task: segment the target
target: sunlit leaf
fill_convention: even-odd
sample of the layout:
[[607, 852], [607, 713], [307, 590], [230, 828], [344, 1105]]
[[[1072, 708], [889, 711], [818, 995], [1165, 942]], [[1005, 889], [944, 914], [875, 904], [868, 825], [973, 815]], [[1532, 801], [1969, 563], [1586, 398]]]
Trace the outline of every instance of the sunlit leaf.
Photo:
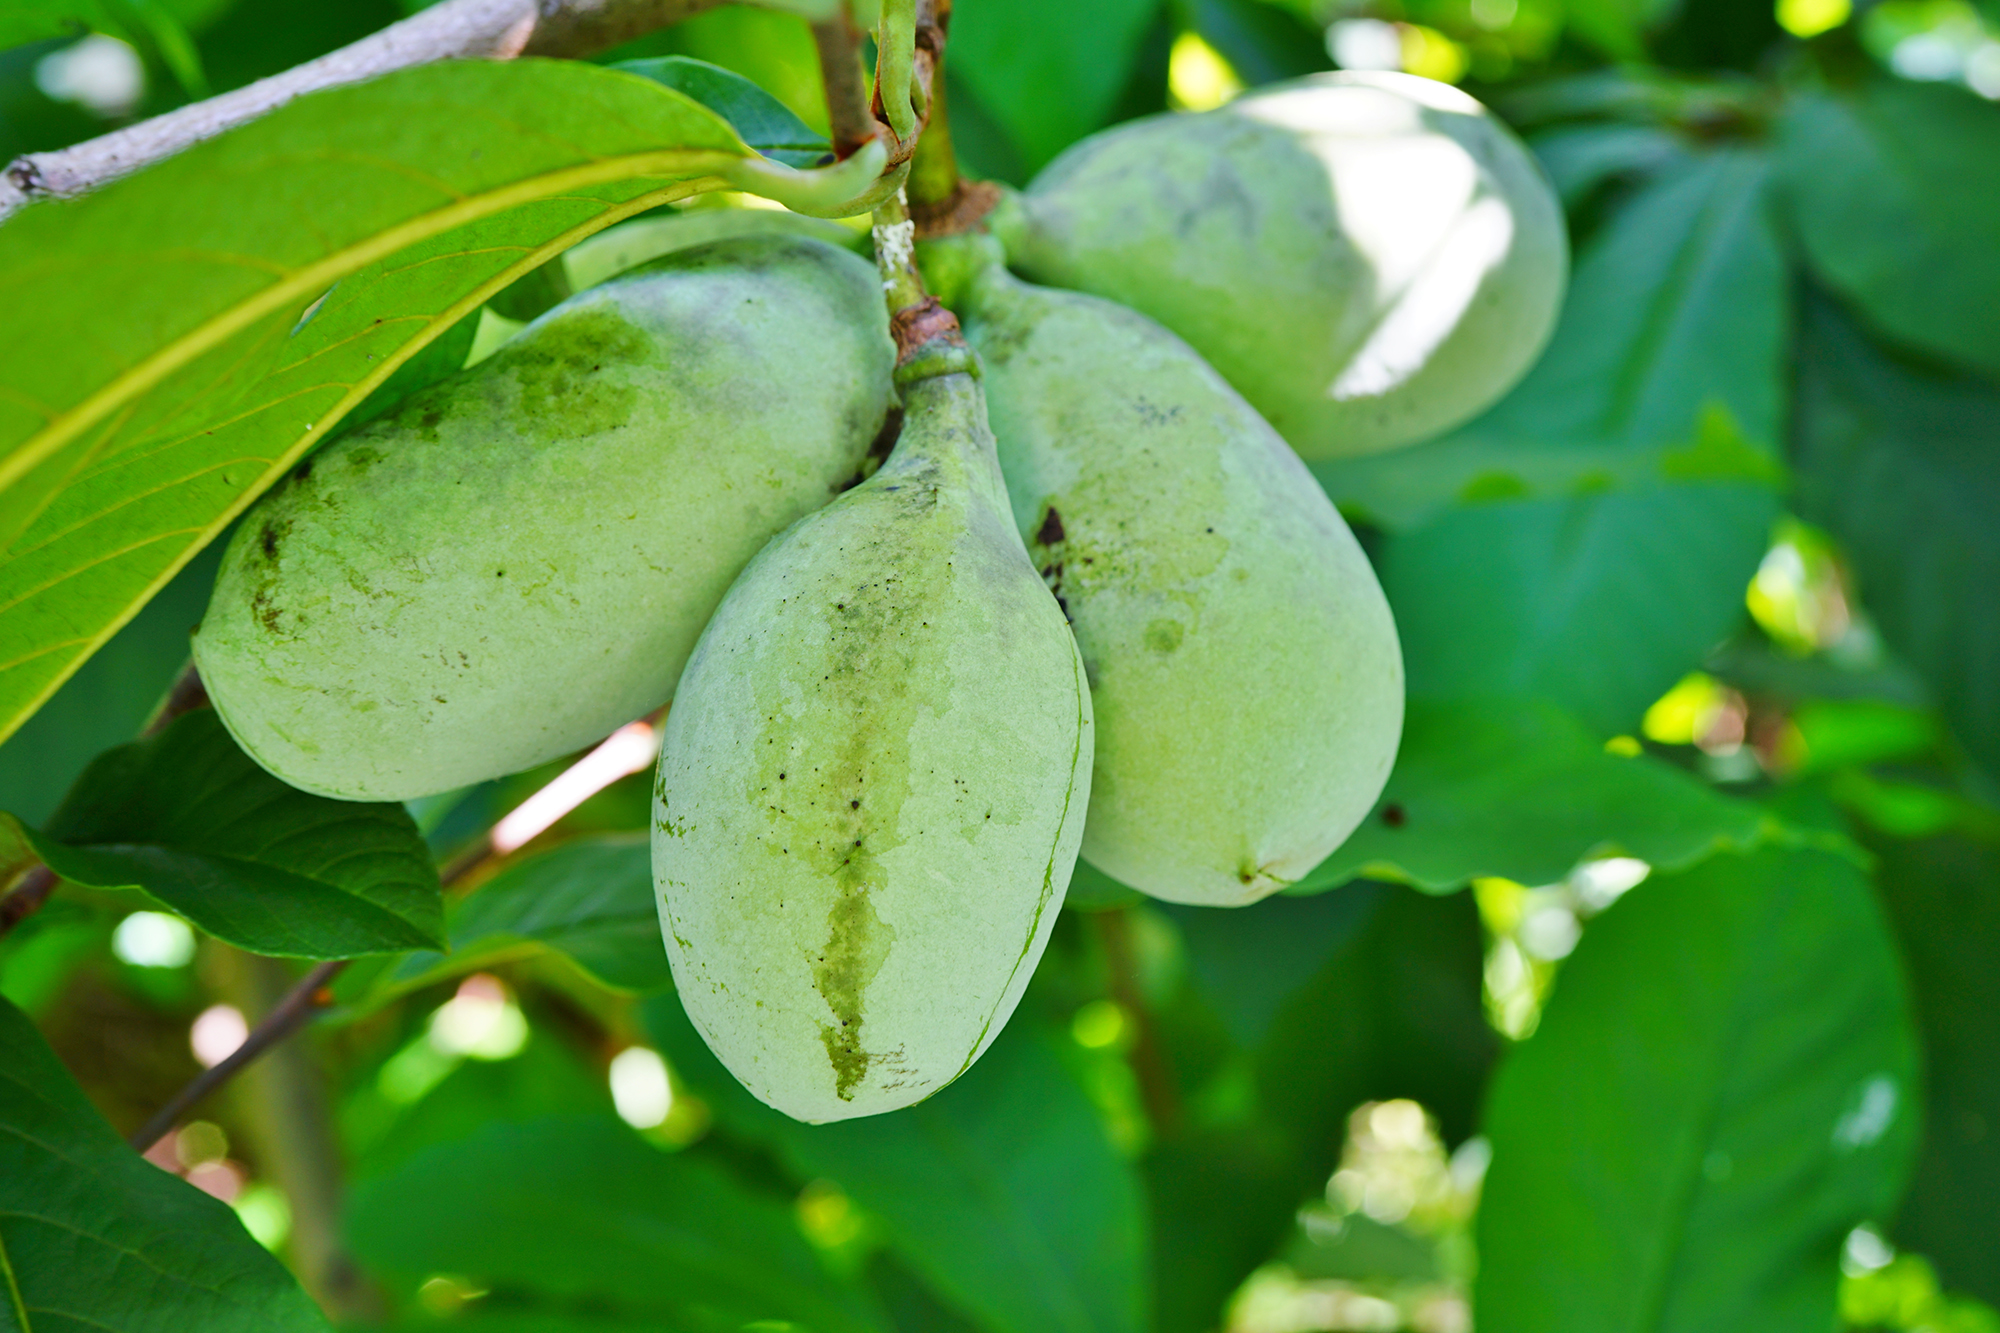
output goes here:
[[2000, 254], [1993, 242], [2000, 229], [2000, 108], [1953, 84], [1921, 84], [1885, 77], [1869, 81], [1850, 95], [1810, 94], [1792, 99], [1779, 123], [1778, 160], [1794, 226], [1817, 273], [1860, 305], [1872, 321], [1901, 340], [2000, 373]]
[[1145, 1326], [1146, 1235], [1138, 1180], [1110, 1143], [1097, 1112], [1053, 1050], [1051, 1040], [1020, 1016], [976, 1064], [952, 1085], [912, 1109], [817, 1127], [799, 1124], [755, 1101], [722, 1067], [695, 1032], [674, 995], [648, 1002], [647, 1024], [678, 1072], [695, 1082], [733, 1132], [771, 1147], [805, 1179], [830, 1179], [881, 1222], [899, 1253], [942, 1296], [993, 1333], [1135, 1333]]
[[1799, 416], [1795, 453], [1802, 513], [1836, 534], [1854, 564], [1861, 599], [1899, 655], [1925, 679], [1958, 739], [1990, 773], [2000, 774], [2000, 619], [1993, 614], [2000, 571], [2000, 386], [1969, 375], [1935, 372], [1899, 363], [1875, 348], [1833, 304], [1821, 297], [1806, 304], [1801, 332]]
[[551, 950], [564, 954], [597, 979], [616, 989], [639, 992], [671, 986], [671, 976], [661, 939], [647, 838], [639, 834], [578, 839], [510, 866], [454, 905], [449, 918], [450, 953], [413, 953], [379, 979], [370, 999], [378, 999], [510, 958]]
[[1679, 876], [1655, 876], [1592, 923], [1561, 973], [1537, 1031], [1501, 1065], [1485, 1121], [1494, 1156], [1479, 1209], [1476, 1313], [1482, 1327], [1568, 1333], [1694, 1333], [1722, 1329], [1833, 1328], [1840, 1245], [1854, 1224], [1892, 1215], [1918, 1136], [1916, 1053], [1897, 962], [1867, 881], [1850, 860], [1822, 853], [1766, 850], [1746, 857], [1718, 856]]
[[465, 61], [424, 67], [302, 98], [267, 117], [77, 201], [33, 204], [0, 227], [0, 479], [0, 735], [7, 734], [238, 511], [426, 342], [452, 326], [494, 290], [576, 240], [628, 214], [713, 184], [752, 156], [728, 124], [684, 96], [640, 77], [574, 63]]
[[324, 1333], [328, 1324], [275, 1257], [250, 1237], [228, 1206], [140, 1158], [106, 1124], [19, 1009], [0, 999], [0, 1327], [16, 1333], [90, 1329], [119, 1333], [148, 1333], [173, 1328], [218, 1333]]
[[183, 715], [157, 736], [109, 751], [92, 763], [41, 831], [29, 830], [0, 814], [0, 865], [32, 853], [72, 882], [103, 888], [139, 887], [211, 934], [255, 953], [320, 959], [398, 951], [440, 942], [444, 922], [437, 876], [415, 824], [400, 805], [338, 801], [302, 793], [264, 772], [237, 747], [212, 709]]
[[1774, 831], [1757, 805], [1731, 799], [1677, 768], [1649, 757], [1612, 755], [1578, 720], [1547, 704], [1496, 699], [1446, 704], [1412, 703], [1394, 771], [1375, 809], [1342, 847], [1289, 891], [1314, 893], [1361, 876], [1402, 881], [1430, 891], [1450, 891], [1478, 877], [1497, 876], [1532, 885], [1554, 882], [1590, 855], [1628, 855], [1661, 867], [1683, 868], [1727, 847], [1747, 848]]
[[387, 1174], [357, 1186], [347, 1215], [348, 1236], [356, 1253], [374, 1269], [415, 1282], [440, 1271], [465, 1275], [493, 1287], [625, 1316], [652, 1314], [662, 1327], [736, 1328], [759, 1320], [791, 1321], [820, 1333], [874, 1333], [884, 1326], [868, 1298], [824, 1269], [800, 1233], [788, 1202], [752, 1192], [709, 1161], [661, 1152], [609, 1117], [548, 1119], [522, 1125], [490, 1124], [468, 1138], [417, 1152]]

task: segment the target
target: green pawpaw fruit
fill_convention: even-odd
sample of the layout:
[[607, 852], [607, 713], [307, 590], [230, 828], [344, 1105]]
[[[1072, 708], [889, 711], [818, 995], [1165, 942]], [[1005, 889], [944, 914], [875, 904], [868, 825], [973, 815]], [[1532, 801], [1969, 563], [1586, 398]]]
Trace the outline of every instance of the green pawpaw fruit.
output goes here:
[[855, 477], [890, 410], [894, 354], [873, 267], [856, 255], [812, 239], [759, 237], [687, 249], [571, 298], [541, 317], [490, 358], [318, 451], [250, 510], [228, 548], [193, 650], [222, 720], [249, 754], [280, 778], [307, 790], [347, 799], [406, 799], [521, 770], [583, 746], [665, 702], [699, 633], [736, 574], [774, 533], [828, 501]]
[[1558, 313], [1567, 275], [1567, 243], [1560, 206], [1542, 171], [1518, 140], [1474, 99], [1447, 85], [1397, 73], [1340, 72], [1260, 89], [1212, 112], [1152, 117], [1096, 135], [1070, 148], [995, 217], [1016, 270], [1034, 281], [1108, 297], [1150, 316], [1192, 344], [1305, 458], [1318, 459], [1374, 452], [1430, 438], [1474, 416], [1514, 385], [1538, 357]]
[[1014, 530], [975, 374], [943, 372], [905, 384], [906, 415], [895, 451], [869, 480], [775, 538], [736, 581], [690, 658], [665, 727], [656, 794], [653, 851], [662, 928], [678, 991], [693, 1023], [726, 1067], [758, 1098], [801, 1121], [831, 1121], [892, 1110], [927, 1098], [967, 1069], [1006, 1023], [1038, 961], [1063, 900], [1083, 826], [1091, 773], [1090, 698], [1070, 632]]
[[1393, 765], [1403, 718], [1403, 672], [1394, 621], [1371, 567], [1348, 527], [1291, 449], [1192, 348], [1152, 321], [1108, 300], [1024, 284], [993, 262], [964, 288], [959, 307], [986, 368], [990, 412], [1016, 521], [1039, 568], [1066, 608], [1090, 677], [1097, 753], [1082, 856], [1116, 879], [1163, 900], [1225, 907], [1252, 902], [1302, 877], [1337, 847], [1372, 807]]

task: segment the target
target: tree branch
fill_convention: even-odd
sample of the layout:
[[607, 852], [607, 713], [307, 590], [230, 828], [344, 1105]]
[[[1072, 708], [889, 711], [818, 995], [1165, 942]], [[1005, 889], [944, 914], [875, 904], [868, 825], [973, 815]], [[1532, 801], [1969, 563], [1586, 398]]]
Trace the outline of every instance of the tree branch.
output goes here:
[[830, 126], [830, 137], [836, 158], [843, 161], [878, 136], [880, 127], [871, 113], [860, 54], [863, 34], [853, 22], [847, 5], [843, 4], [831, 19], [811, 25], [823, 82]]
[[510, 59], [520, 56], [576, 56], [603, 50], [716, 5], [722, 0], [448, 0], [350, 45], [266, 79], [66, 148], [16, 158], [0, 180], [0, 220], [35, 198], [76, 196], [264, 115], [305, 93], [362, 81], [397, 69], [449, 59]]

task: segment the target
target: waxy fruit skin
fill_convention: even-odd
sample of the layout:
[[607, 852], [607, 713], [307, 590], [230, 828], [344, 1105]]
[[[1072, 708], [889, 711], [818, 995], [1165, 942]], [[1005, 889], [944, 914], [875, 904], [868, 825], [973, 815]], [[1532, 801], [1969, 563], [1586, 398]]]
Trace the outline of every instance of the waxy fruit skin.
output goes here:
[[1163, 900], [1222, 907], [1251, 903], [1302, 877], [1335, 849], [1373, 806], [1391, 770], [1400, 737], [1405, 685], [1395, 622], [1371, 567], [1344, 521], [1286, 443], [1186, 344], [1150, 320], [1104, 299], [1025, 285], [995, 265], [970, 284], [964, 300], [968, 336], [985, 360], [991, 416], [1017, 522], [1040, 569], [1067, 609], [1090, 679], [1098, 743], [1082, 856], [1112, 877]]
[[1069, 628], [1015, 532], [976, 376], [962, 369], [907, 383], [903, 430], [894, 452], [870, 479], [774, 539], [734, 585], [691, 656], [665, 727], [654, 811], [653, 858], [662, 927], [679, 994], [696, 1029], [749, 1092], [792, 1117], [815, 1123], [891, 1111], [929, 1097], [968, 1068], [1006, 1023], [1038, 961], [1063, 901], [1084, 824], [1092, 760], [1090, 696]]
[[675, 253], [575, 296], [540, 317], [491, 357], [319, 450], [250, 510], [228, 548], [193, 653], [222, 720], [247, 752], [278, 777], [308, 791], [347, 799], [403, 800], [518, 771], [583, 747], [666, 701], [697, 637], [736, 575], [774, 533], [830, 501], [858, 472], [892, 404], [893, 346], [872, 265], [816, 239], [765, 237], [725, 241]]
[[1449, 85], [1397, 73], [1339, 72], [1264, 88], [1211, 112], [1150, 117], [1094, 136], [1066, 151], [995, 218], [1015, 270], [1037, 282], [1107, 297], [1148, 315], [1188, 341], [1308, 460], [1365, 454], [1428, 439], [1470, 418], [1503, 395], [1532, 366], [1552, 330], [1567, 280], [1568, 250], [1560, 204], [1536, 161], [1478, 102]]

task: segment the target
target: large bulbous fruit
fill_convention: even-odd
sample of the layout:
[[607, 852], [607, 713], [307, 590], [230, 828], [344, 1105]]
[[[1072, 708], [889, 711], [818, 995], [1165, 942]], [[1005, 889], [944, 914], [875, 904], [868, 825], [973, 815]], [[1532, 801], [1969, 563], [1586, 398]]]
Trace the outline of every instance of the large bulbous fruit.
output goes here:
[[1150, 320], [1106, 300], [1019, 283], [995, 263], [969, 284], [959, 303], [986, 368], [991, 417], [1016, 519], [1035, 561], [1068, 610], [1090, 681], [1098, 739], [1082, 856], [1103, 871], [1155, 898], [1224, 907], [1252, 902], [1305, 875], [1344, 840], [1380, 795], [1399, 745], [1404, 677], [1394, 622], [1371, 567], [1345, 523], [1284, 440], [1186, 344]]
[[683, 251], [564, 301], [489, 359], [319, 451], [250, 511], [227, 551], [193, 654], [222, 719], [245, 750], [278, 777], [307, 790], [348, 799], [403, 800], [531, 767], [584, 745], [666, 701], [699, 633], [737, 573], [775, 532], [827, 502], [855, 477], [888, 413], [894, 357], [874, 268], [856, 255], [811, 239], [755, 237]]
[[1562, 211], [1543, 173], [1521, 144], [1475, 100], [1448, 85], [1396, 73], [1341, 72], [1269, 87], [1207, 114], [1152, 117], [1087, 139], [1056, 159], [997, 220], [1016, 270], [1036, 281], [1111, 298], [1147, 314], [1190, 342], [1309, 460], [1354, 455], [1420, 441], [1461, 423], [1497, 399], [1532, 366], [1553, 327], [1568, 273]]
[[1036, 965], [1064, 897], [1083, 825], [1091, 772], [1090, 695], [1060, 608], [1031, 566], [1010, 516], [977, 379], [962, 369], [906, 383], [903, 431], [892, 455], [869, 480], [774, 539], [737, 580], [691, 656], [666, 725], [656, 795], [653, 853], [662, 927], [677, 987], [691, 1020], [723, 1063], [760, 1100], [813, 1123], [890, 1111], [928, 1097], [969, 1067], [1006, 1022]]

